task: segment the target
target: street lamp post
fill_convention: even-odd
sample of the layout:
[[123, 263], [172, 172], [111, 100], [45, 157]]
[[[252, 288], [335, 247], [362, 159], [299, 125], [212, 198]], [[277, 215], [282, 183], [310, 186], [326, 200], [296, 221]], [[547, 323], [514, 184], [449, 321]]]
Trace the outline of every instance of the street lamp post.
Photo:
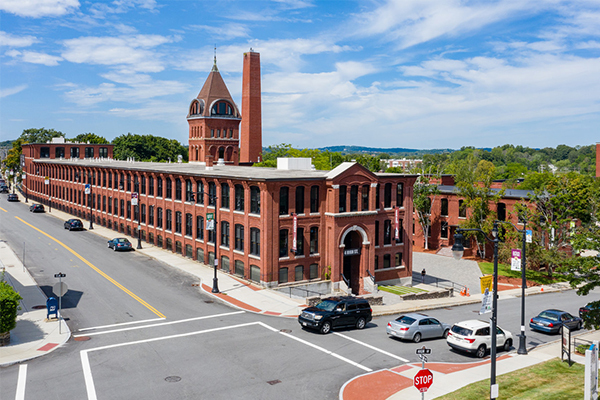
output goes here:
[[497, 300], [498, 278], [498, 245], [499, 241], [498, 232], [498, 225], [499, 221], [494, 221], [492, 231], [492, 238], [488, 237], [483, 230], [477, 228], [473, 229], [464, 229], [458, 228], [454, 237], [454, 244], [452, 248], [453, 256], [456, 260], [461, 259], [464, 253], [463, 238], [462, 232], [472, 231], [482, 233], [485, 239], [494, 244], [493, 273], [492, 313], [490, 321], [491, 349], [490, 348], [491, 366], [490, 389], [490, 399], [496, 399], [498, 396], [498, 387], [496, 383], [496, 356], [497, 334]]
[[514, 227], [516, 231], [522, 234], [522, 244], [521, 267], [522, 286], [521, 305], [521, 331], [519, 337], [519, 347], [517, 353], [520, 355], [527, 355], [528, 353], [526, 347], [525, 320], [525, 300], [526, 278], [526, 248], [527, 232], [526, 227], [527, 221], [523, 218], [523, 229], [521, 230], [516, 227], [511, 221], [505, 221]]
[[[89, 226], [89, 230], [94, 230], [93, 226], [92, 201], [93, 196], [91, 188], [91, 183], [89, 183], [85, 185], [84, 193], [89, 195], [88, 196], [89, 214], [89, 222], [90, 222]], [[88, 182], [92, 182], [89, 178], [89, 174], [88, 176]]]
[[214, 293], [220, 293], [218, 286], [217, 270], [218, 260], [218, 247], [219, 249], [218, 240], [218, 228], [217, 230], [218, 220], [217, 214], [218, 206], [217, 202], [219, 198], [215, 195], [208, 193], [203, 192], [205, 191], [198, 191], [196, 195], [202, 195], [206, 194], [209, 199], [209, 203], [214, 200], [215, 207], [214, 228], [214, 237], [215, 243], [214, 241], [215, 248], [214, 269], [213, 286], [211, 292]]

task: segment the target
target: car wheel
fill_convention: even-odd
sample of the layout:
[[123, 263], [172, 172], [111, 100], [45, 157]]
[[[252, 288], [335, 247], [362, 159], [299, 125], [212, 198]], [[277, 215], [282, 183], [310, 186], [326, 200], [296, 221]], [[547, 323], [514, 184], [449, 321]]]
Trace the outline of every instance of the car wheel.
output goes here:
[[577, 330], [581, 330], [583, 327], [583, 323], [581, 322], [579, 322], [577, 326]]
[[479, 358], [483, 358], [485, 356], [486, 352], [486, 346], [483, 344], [479, 346], [476, 352], [476, 356]]
[[330, 332], [331, 330], [331, 322], [329, 321], [324, 321], [320, 329], [320, 333], [322, 334], [326, 334]]
[[113, 248], [113, 251], [117, 252], [115, 251], [117, 251], [117, 247], [115, 245]]
[[356, 324], [356, 328], [358, 329], [362, 329], [366, 326], [366, 322], [365, 318], [361, 317], [357, 320]]
[[107, 246], [110, 250], [111, 246], [110, 243], [107, 243]]
[[421, 335], [420, 333], [416, 333], [413, 338], [413, 340], [415, 343], [419, 343], [421, 340]]
[[508, 339], [509, 340], [506, 340], [503, 347], [504, 351], [509, 352], [512, 346], [512, 340]]
[[72, 231], [72, 227], [70, 225], [68, 229], [70, 231]]
[[447, 338], [449, 333], [449, 329], [446, 329], [443, 334], [443, 338]]

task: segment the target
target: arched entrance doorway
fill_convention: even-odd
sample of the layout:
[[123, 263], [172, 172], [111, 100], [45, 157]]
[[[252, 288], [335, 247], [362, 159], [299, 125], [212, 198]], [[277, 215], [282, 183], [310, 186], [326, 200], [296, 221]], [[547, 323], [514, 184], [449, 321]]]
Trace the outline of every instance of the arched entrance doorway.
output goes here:
[[348, 282], [353, 294], [358, 294], [360, 289], [360, 266], [362, 242], [362, 237], [360, 233], [356, 231], [351, 231], [346, 234], [343, 242], [344, 246], [343, 255], [343, 274]]

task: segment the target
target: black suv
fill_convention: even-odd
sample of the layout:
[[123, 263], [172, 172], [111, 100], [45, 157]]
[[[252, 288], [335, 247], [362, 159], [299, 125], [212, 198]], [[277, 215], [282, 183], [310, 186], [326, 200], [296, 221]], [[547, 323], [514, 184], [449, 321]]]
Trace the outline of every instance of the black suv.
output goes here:
[[347, 297], [331, 297], [325, 299], [315, 306], [304, 309], [297, 319], [302, 327], [319, 330], [323, 334], [328, 334], [333, 328], [346, 327], [355, 327], [362, 330], [368, 322], [372, 320], [372, 310], [369, 303], [366, 299], [346, 296]]

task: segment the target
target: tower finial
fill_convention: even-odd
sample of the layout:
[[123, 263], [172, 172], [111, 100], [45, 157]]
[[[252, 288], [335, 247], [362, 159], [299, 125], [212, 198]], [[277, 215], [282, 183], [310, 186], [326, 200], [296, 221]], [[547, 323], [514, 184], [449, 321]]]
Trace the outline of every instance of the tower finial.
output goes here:
[[218, 72], [217, 64], [216, 51], [216, 45], [215, 43], [214, 50], [214, 62], [213, 66], [212, 71], [214, 71]]

